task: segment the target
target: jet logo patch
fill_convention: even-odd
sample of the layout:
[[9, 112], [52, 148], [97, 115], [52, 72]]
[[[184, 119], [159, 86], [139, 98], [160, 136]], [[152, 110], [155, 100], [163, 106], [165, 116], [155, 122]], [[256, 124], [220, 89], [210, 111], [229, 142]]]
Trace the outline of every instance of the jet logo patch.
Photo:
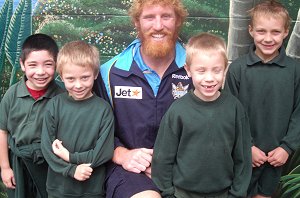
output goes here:
[[124, 86], [115, 86], [115, 90], [114, 97], [117, 98], [136, 99], [142, 99], [142, 87], [138, 87]]

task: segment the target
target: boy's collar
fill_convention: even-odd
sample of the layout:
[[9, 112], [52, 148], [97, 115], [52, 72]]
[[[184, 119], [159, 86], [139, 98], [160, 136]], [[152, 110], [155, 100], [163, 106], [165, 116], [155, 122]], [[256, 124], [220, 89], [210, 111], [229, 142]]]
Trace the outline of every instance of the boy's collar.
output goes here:
[[[277, 65], [281, 67], [285, 67], [287, 66], [286, 64], [285, 57], [287, 56], [285, 50], [285, 49], [282, 45], [279, 49], [279, 55], [274, 58], [270, 61], [264, 64], [268, 65], [269, 64]], [[255, 65], [257, 63], [262, 63], [262, 59], [255, 54], [255, 49], [256, 49], [254, 44], [253, 43], [250, 47], [248, 56], [247, 57], [247, 65], [250, 66]]]

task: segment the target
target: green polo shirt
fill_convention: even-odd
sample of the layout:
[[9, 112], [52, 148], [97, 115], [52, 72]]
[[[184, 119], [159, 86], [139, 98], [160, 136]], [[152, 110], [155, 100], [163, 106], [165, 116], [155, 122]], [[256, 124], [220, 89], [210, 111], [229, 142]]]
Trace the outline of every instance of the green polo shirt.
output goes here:
[[53, 80], [50, 84], [45, 94], [36, 100], [32, 97], [28, 91], [25, 83], [26, 77], [24, 76], [20, 81], [9, 88], [5, 94], [0, 104], [0, 129], [7, 131], [11, 135], [15, 142], [17, 146], [25, 145], [33, 143], [40, 143], [41, 134], [42, 122], [45, 110], [44, 109], [48, 101], [53, 97], [63, 91]]
[[295, 60], [287, 56], [283, 47], [280, 50], [279, 55], [269, 62], [265, 63], [255, 54], [255, 48], [253, 45], [250, 52], [234, 61], [229, 67], [227, 75], [225, 89], [229, 89], [242, 103], [249, 116], [251, 132], [253, 144], [262, 150], [267, 153], [272, 150], [280, 146], [290, 153], [298, 148], [300, 144], [300, 126], [299, 122], [300, 118], [300, 64]]

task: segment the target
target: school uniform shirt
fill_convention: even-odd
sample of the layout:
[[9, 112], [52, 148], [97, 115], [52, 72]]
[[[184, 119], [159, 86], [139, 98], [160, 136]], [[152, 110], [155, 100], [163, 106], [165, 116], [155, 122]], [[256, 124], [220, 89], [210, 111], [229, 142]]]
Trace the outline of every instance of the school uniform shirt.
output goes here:
[[152, 179], [162, 192], [162, 197], [173, 197], [175, 192], [175, 188], [195, 194], [195, 197], [213, 197], [228, 191], [230, 197], [245, 197], [250, 180], [252, 167], [251, 158], [251, 142], [249, 124], [247, 116], [241, 103], [235, 97], [228, 93], [224, 92], [214, 101], [205, 102], [198, 98], [192, 90], [187, 94], [174, 102], [166, 113], [161, 122], [157, 138], [155, 144], [152, 165]]
[[25, 82], [28, 79], [24, 76], [20, 81], [10, 87], [5, 94], [1, 101], [0, 108], [0, 128], [8, 132], [17, 146], [27, 145], [33, 143], [40, 143], [42, 124], [43, 117], [45, 112], [45, 107], [48, 101], [53, 97], [63, 91], [55, 82], [54, 80], [50, 83], [45, 94], [36, 100], [32, 97], [27, 89]]
[[9, 88], [2, 99], [0, 106], [0, 128], [8, 132], [8, 139], [10, 164], [14, 172], [14, 175], [17, 185], [15, 190], [8, 189], [8, 194], [15, 197], [22, 198], [30, 196], [36, 196], [31, 194], [33, 185], [37, 190], [37, 196], [42, 196], [43, 197], [47, 196], [45, 185], [47, 174], [47, 165], [45, 162], [40, 146], [41, 139], [42, 123], [45, 112], [46, 105], [50, 99], [63, 91], [55, 82], [54, 80], [50, 83], [44, 95], [35, 100], [30, 94], [26, 86], [26, 75], [21, 80]]
[[254, 145], [266, 153], [280, 146], [290, 154], [298, 148], [300, 143], [300, 127], [299, 123], [300, 117], [300, 64], [295, 60], [287, 56], [283, 47], [281, 47], [279, 55], [269, 62], [265, 63], [255, 54], [255, 47], [251, 46], [250, 52], [234, 61], [229, 67], [225, 87], [229, 89], [242, 103], [249, 116], [252, 139]]
[[[52, 99], [47, 106], [47, 110], [45, 116], [43, 124], [42, 141], [41, 147], [45, 158], [49, 165], [47, 183], [46, 183], [49, 196], [69, 198], [70, 197], [84, 197], [88, 198], [101, 197], [105, 198], [104, 183], [106, 168], [105, 163], [111, 159], [113, 155], [114, 119], [112, 111], [110, 106], [107, 102], [95, 95], [85, 100], [75, 100], [67, 93], [63, 93]], [[93, 171], [89, 179], [83, 181], [79, 181], [74, 178], [76, 167], [81, 164], [91, 164]], [[63, 145], [70, 153], [69, 158], [69, 163], [55, 155], [52, 150], [52, 144], [55, 139], [59, 139]]]

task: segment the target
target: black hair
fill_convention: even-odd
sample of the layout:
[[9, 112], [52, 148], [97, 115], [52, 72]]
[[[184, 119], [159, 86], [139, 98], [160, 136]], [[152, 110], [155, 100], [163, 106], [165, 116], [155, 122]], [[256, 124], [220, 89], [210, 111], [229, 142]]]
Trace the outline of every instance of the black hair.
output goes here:
[[59, 50], [57, 44], [53, 38], [45, 34], [39, 33], [38, 34], [34, 34], [27, 37], [23, 43], [20, 58], [23, 63], [24, 63], [27, 57], [31, 52], [36, 51], [46, 50], [47, 51], [53, 56], [55, 63], [57, 59], [57, 55]]

